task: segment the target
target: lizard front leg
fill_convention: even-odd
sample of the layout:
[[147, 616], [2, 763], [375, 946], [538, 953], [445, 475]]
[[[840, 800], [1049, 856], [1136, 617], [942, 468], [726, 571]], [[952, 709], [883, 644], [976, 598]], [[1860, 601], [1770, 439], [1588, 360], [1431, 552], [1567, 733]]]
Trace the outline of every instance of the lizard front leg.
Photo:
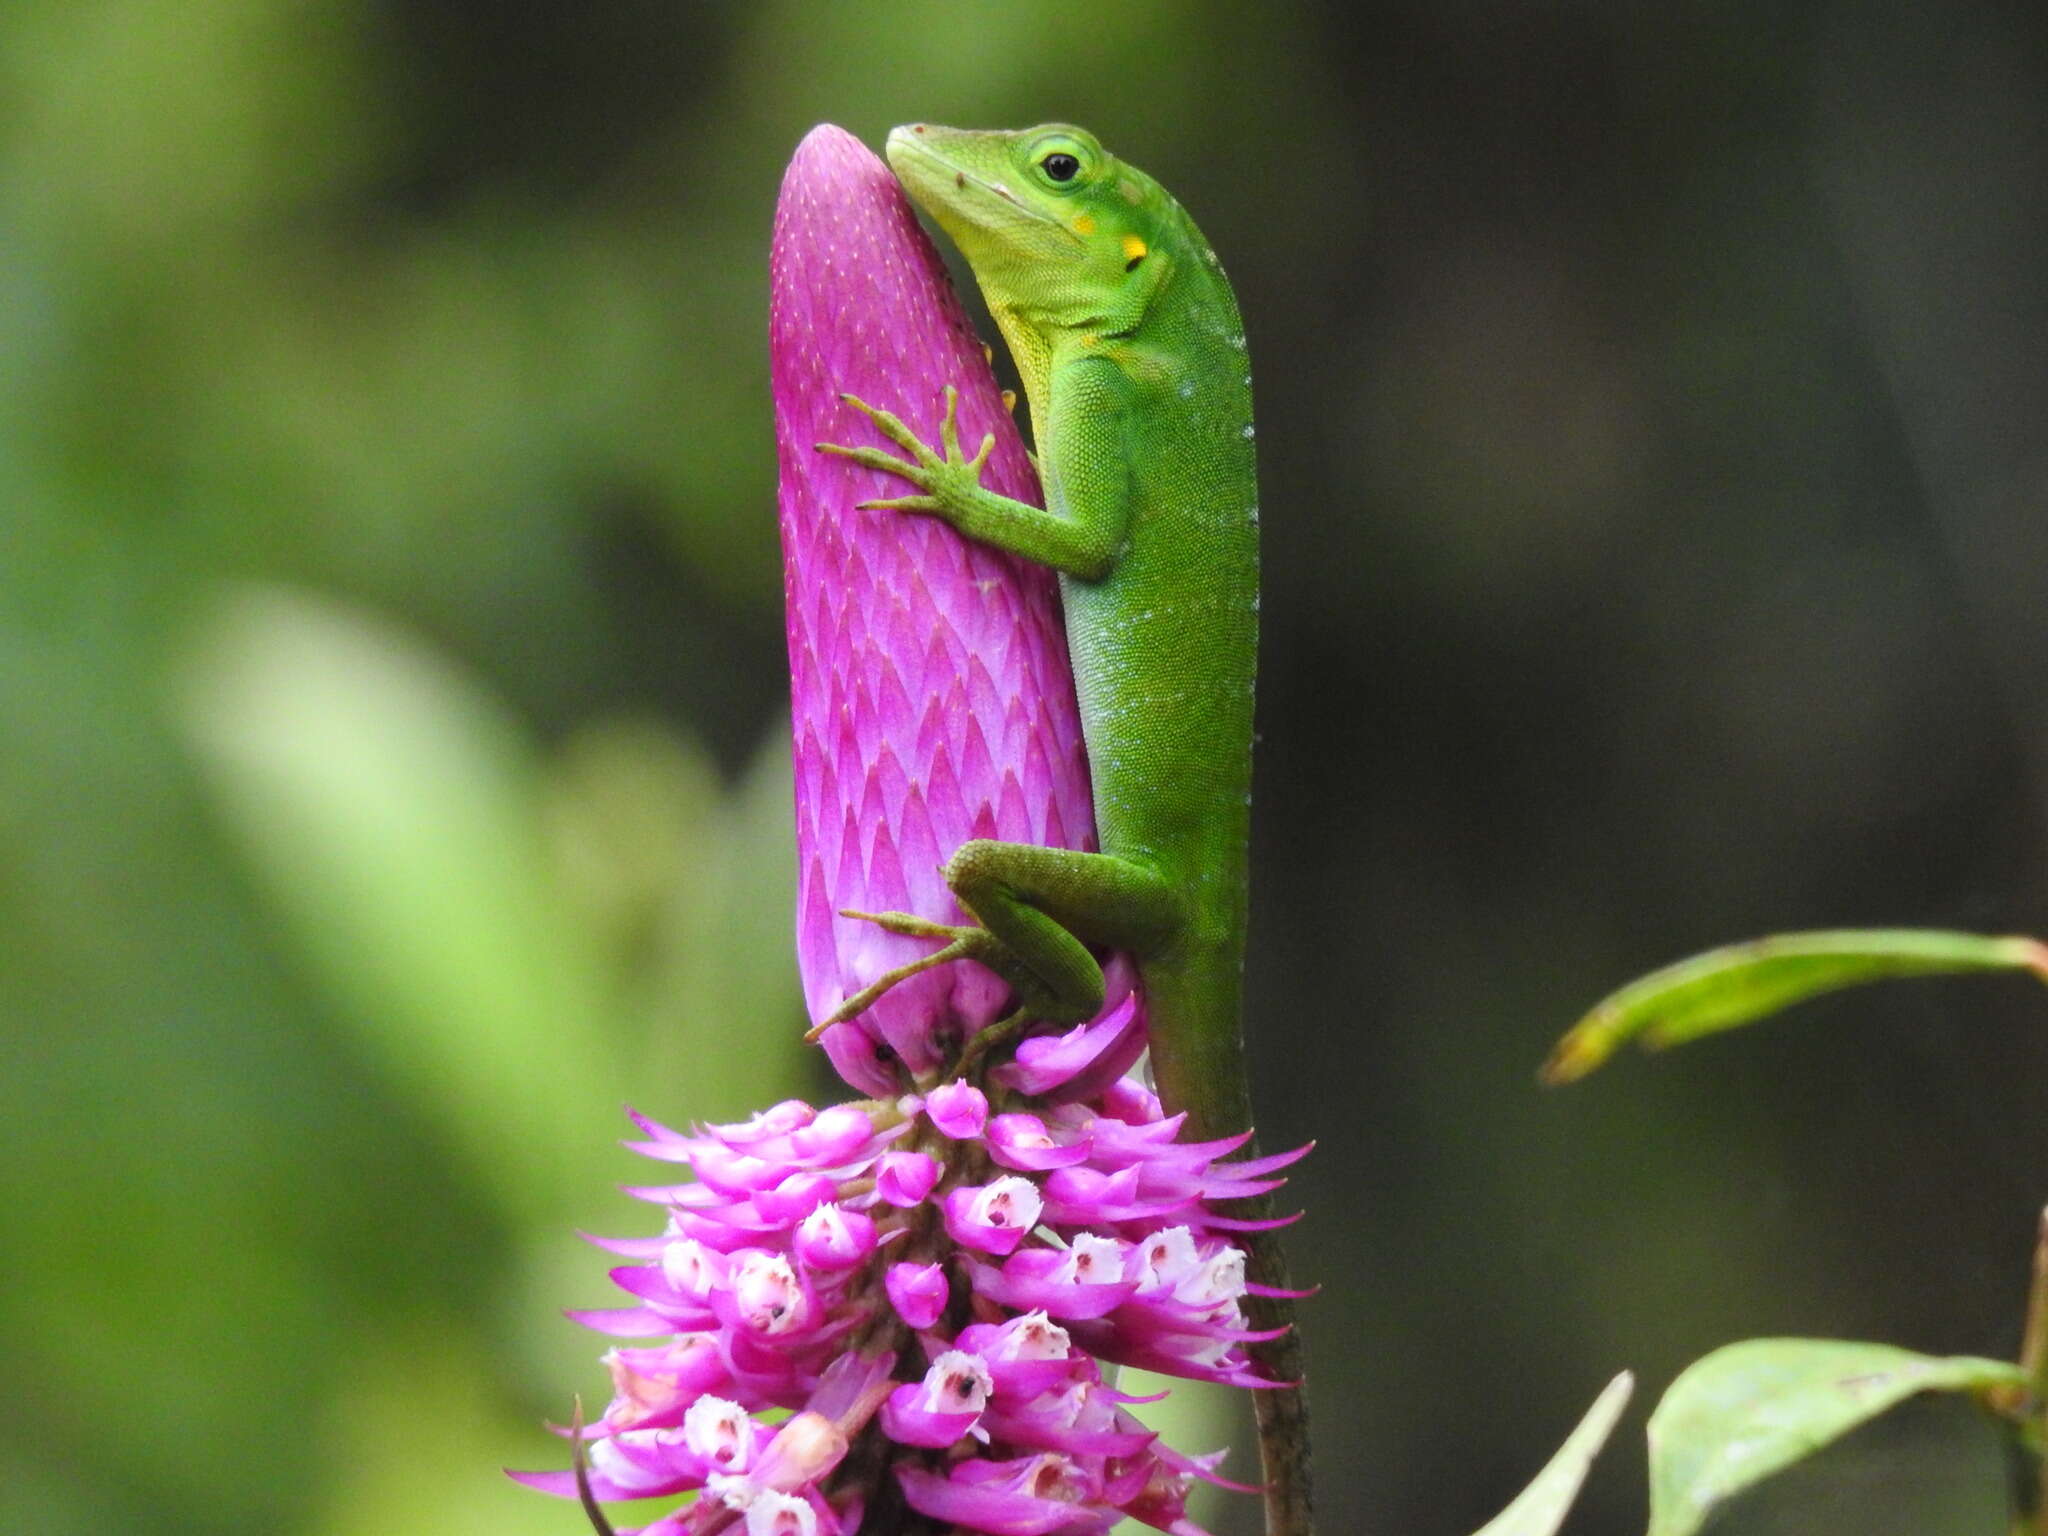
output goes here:
[[[917, 494], [858, 502], [860, 509], [881, 509], [941, 517], [965, 536], [1046, 565], [1078, 580], [1097, 581], [1108, 573], [1124, 538], [1128, 501], [1120, 459], [1078, 455], [1081, 470], [1060, 474], [1056, 462], [1045, 466], [1046, 508], [1003, 496], [981, 485], [980, 476], [994, 447], [994, 434], [985, 435], [972, 458], [962, 454], [957, 425], [958, 391], [948, 385], [938, 452], [929, 447], [896, 415], [846, 393], [840, 398], [867, 416], [881, 434], [910, 457], [906, 459], [879, 447], [818, 443], [816, 449], [900, 478], [915, 486]], [[1107, 402], [1096, 403], [1098, 429], [1108, 419]], [[1071, 388], [1069, 396], [1085, 397], [1086, 389]]]

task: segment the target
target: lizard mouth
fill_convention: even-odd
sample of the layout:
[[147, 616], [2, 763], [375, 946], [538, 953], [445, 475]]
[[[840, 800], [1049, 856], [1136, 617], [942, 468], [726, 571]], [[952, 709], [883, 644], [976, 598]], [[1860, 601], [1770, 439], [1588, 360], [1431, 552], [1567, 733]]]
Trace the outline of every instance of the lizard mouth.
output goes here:
[[887, 136], [886, 153], [901, 174], [909, 169], [905, 161], [918, 167], [903, 177], [913, 192], [923, 193], [919, 183], [935, 188], [949, 180], [956, 191], [964, 191], [971, 186], [1001, 205], [1008, 215], [1048, 227], [1079, 246], [1084, 243], [1078, 234], [1052, 215], [1020, 199], [1006, 184], [991, 180], [945, 156], [920, 137], [912, 127], [897, 127]]

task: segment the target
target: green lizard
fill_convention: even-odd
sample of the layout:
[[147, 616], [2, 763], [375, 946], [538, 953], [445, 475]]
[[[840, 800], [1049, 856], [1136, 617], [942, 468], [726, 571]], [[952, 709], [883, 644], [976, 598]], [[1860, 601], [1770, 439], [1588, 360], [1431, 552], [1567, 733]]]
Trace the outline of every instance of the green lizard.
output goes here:
[[[909, 459], [875, 447], [818, 446], [910, 482], [917, 493], [864, 504], [941, 517], [969, 536], [1057, 570], [1093, 785], [1099, 854], [989, 841], [964, 843], [946, 864], [945, 879], [977, 926], [943, 926], [907, 913], [853, 914], [944, 945], [847, 999], [827, 1023], [854, 1017], [906, 975], [962, 957], [982, 961], [1011, 982], [1030, 1017], [1075, 1022], [1100, 1010], [1105, 982], [1089, 944], [1131, 952], [1144, 982], [1155, 1082], [1168, 1109], [1185, 1112], [1202, 1140], [1243, 1131], [1252, 1123], [1240, 1033], [1258, 597], [1258, 513], [1248, 360], [1236, 302], [1215, 255], [1181, 205], [1150, 177], [1110, 156], [1088, 132], [1057, 124], [1016, 132], [972, 132], [916, 123], [891, 132], [886, 154], [899, 179], [964, 252], [1019, 368], [1035, 430], [1045, 509], [1000, 496], [978, 484], [993, 438], [962, 456], [950, 392], [937, 453], [888, 411], [852, 400]], [[1310, 1528], [1299, 1391], [1261, 1391], [1261, 1436], [1267, 1459], [1269, 1532], [1298, 1536]], [[1250, 1242], [1253, 1279], [1283, 1285], [1275, 1244], [1262, 1235]], [[1279, 1380], [1299, 1375], [1291, 1333], [1261, 1356]]]

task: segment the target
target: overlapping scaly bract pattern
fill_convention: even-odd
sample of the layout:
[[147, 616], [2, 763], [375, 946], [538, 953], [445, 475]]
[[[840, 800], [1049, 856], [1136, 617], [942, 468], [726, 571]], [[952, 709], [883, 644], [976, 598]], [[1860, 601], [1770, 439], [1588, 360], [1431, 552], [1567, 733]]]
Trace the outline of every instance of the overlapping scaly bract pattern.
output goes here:
[[[773, 249], [771, 335], [794, 736], [799, 864], [798, 956], [808, 1004], [818, 1019], [879, 974], [931, 947], [836, 914], [839, 908], [907, 911], [948, 923], [965, 920], [938, 871], [958, 845], [976, 836], [1091, 850], [1094, 844], [1087, 766], [1052, 573], [963, 538], [938, 519], [856, 508], [858, 501], [907, 493], [907, 484], [814, 450], [818, 442], [887, 446], [866, 417], [839, 398], [844, 391], [892, 410], [936, 444], [948, 384], [958, 388], [961, 441], [997, 438], [982, 483], [1001, 494], [1038, 502], [1037, 480], [978, 342], [933, 249], [886, 168], [851, 136], [825, 128], [804, 141], [784, 182]], [[900, 1065], [915, 1074], [938, 1070], [959, 1036], [994, 1020], [1005, 988], [980, 966], [944, 966], [895, 987], [858, 1019], [828, 1030], [823, 1042], [844, 1077], [868, 1091], [888, 1092]]]
[[[600, 1501], [698, 1495], [643, 1527], [647, 1536], [840, 1536], [912, 1528], [1024, 1536], [1105, 1531], [1126, 1516], [1187, 1536], [1186, 1494], [1221, 1458], [1174, 1451], [1147, 1429], [1104, 1367], [1124, 1365], [1257, 1388], [1244, 1268], [1237, 1203], [1268, 1192], [1297, 1153], [1233, 1163], [1246, 1135], [1195, 1144], [1132, 1072], [1144, 1046], [1142, 1003], [1114, 962], [1109, 1004], [1095, 1021], [986, 1048], [1007, 1000], [1000, 980], [964, 961], [917, 976], [823, 1038], [835, 1066], [871, 1099], [819, 1109], [790, 1100], [741, 1123], [677, 1131], [640, 1116], [634, 1150], [691, 1176], [630, 1191], [666, 1212], [658, 1236], [596, 1241], [626, 1261], [611, 1272], [630, 1304], [572, 1315], [622, 1342], [607, 1355], [615, 1396], [585, 1430], [587, 1491]], [[813, 450], [817, 441], [876, 441], [840, 390], [886, 405], [935, 438], [945, 385], [958, 386], [963, 441], [997, 433], [987, 484], [1035, 501], [1035, 480], [976, 340], [895, 182], [877, 159], [839, 129], [819, 128], [801, 146], [784, 183], [774, 249], [773, 347], [796, 755], [800, 868], [799, 954], [813, 1017], [928, 945], [835, 915], [845, 905], [963, 921], [937, 869], [957, 843], [979, 835], [1087, 849], [1094, 838], [1085, 760], [1052, 579], [921, 518], [853, 507], [902, 488]], [[575, 1496], [576, 1472], [516, 1474], [536, 1487]]]

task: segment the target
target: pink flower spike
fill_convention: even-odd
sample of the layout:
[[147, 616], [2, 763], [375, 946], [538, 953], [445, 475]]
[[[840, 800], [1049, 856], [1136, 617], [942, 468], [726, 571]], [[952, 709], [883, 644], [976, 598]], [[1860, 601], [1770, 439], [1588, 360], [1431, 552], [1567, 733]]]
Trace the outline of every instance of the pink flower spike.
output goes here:
[[1039, 1219], [1043, 1199], [1033, 1182], [1013, 1174], [985, 1186], [963, 1186], [948, 1193], [942, 1206], [948, 1235], [963, 1246], [985, 1254], [1010, 1255]]
[[891, 1304], [907, 1326], [919, 1331], [931, 1328], [944, 1312], [951, 1292], [942, 1265], [901, 1262], [890, 1266], [885, 1277], [885, 1288]]
[[968, 1140], [980, 1136], [988, 1119], [989, 1105], [986, 1096], [977, 1088], [963, 1080], [957, 1080], [932, 1091], [926, 1098], [925, 1111], [934, 1125], [947, 1137], [954, 1140]]
[[737, 1147], [785, 1135], [810, 1123], [816, 1116], [816, 1112], [807, 1102], [792, 1099], [783, 1101], [766, 1110], [760, 1111], [744, 1122], [707, 1126], [707, 1131], [728, 1145]]
[[[1232, 1162], [1250, 1133], [1195, 1141], [1133, 1072], [1147, 1039], [1128, 956], [1105, 958], [1105, 1008], [1096, 1020], [968, 1051], [969, 1040], [1016, 1005], [999, 974], [970, 961], [925, 970], [822, 1038], [827, 1055], [865, 1100], [818, 1107], [788, 1099], [744, 1120], [676, 1128], [635, 1112], [633, 1150], [659, 1163], [662, 1179], [626, 1192], [661, 1209], [657, 1233], [597, 1240], [630, 1304], [572, 1315], [627, 1342], [606, 1354], [613, 1397], [581, 1433], [597, 1498], [697, 1495], [640, 1527], [641, 1536], [857, 1536], [865, 1509], [975, 1536], [1103, 1536], [1124, 1517], [1190, 1536], [1185, 1492], [1216, 1464], [1160, 1443], [1104, 1372], [1121, 1363], [1245, 1387], [1273, 1386], [1269, 1338], [1232, 1229], [1263, 1222], [1238, 1203], [1279, 1181], [1294, 1153]], [[966, 922], [939, 870], [961, 842], [976, 835], [1094, 849], [1090, 787], [1053, 578], [961, 538], [942, 520], [852, 505], [905, 492], [901, 479], [816, 450], [817, 442], [888, 447], [839, 391], [854, 392], [935, 442], [947, 386], [957, 387], [962, 441], [995, 435], [984, 485], [1029, 499], [1037, 493], [1015, 430], [934, 254], [887, 169], [837, 128], [808, 136], [786, 176], [776, 222], [772, 328], [800, 860], [797, 941], [806, 1000], [815, 1019], [887, 969], [931, 953], [935, 943], [837, 914], [841, 906]], [[572, 1472], [520, 1474], [521, 1480], [567, 1499], [579, 1495]], [[916, 1347], [930, 1368], [902, 1382], [898, 1364]]]

